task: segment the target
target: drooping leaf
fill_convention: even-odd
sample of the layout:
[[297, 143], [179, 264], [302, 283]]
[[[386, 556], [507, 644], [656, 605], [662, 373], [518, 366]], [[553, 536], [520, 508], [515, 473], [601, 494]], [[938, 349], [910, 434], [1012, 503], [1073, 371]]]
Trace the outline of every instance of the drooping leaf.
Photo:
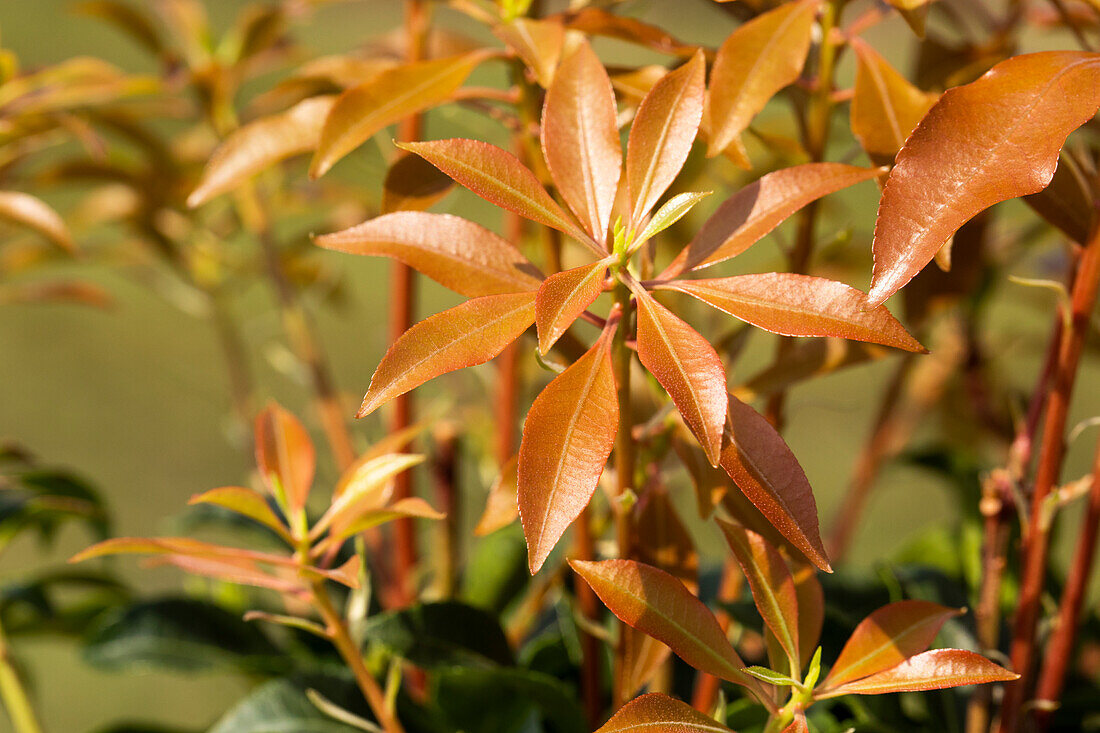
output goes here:
[[882, 304], [871, 308], [864, 293], [843, 283], [822, 278], [792, 273], [765, 273], [710, 279], [674, 281], [660, 288], [687, 293], [710, 305], [767, 331], [789, 336], [839, 337], [891, 346], [909, 351], [923, 352], [924, 348], [906, 330]]
[[763, 619], [796, 669], [800, 668], [799, 619], [798, 600], [794, 581], [780, 554], [759, 535], [735, 524], [719, 521], [720, 526], [732, 551], [749, 584], [755, 604]]
[[317, 178], [325, 174], [335, 163], [386, 126], [445, 101], [459, 88], [477, 65], [486, 58], [484, 53], [475, 52], [463, 55], [408, 64], [383, 71], [363, 84], [346, 91], [336, 101], [325, 121], [310, 169], [310, 177]]
[[381, 209], [383, 214], [401, 211], [424, 211], [443, 198], [453, 188], [454, 183], [451, 178], [419, 156], [403, 151], [388, 168], [384, 179]]
[[735, 30], [719, 48], [712, 70], [706, 114], [708, 119], [710, 137], [708, 155], [717, 155], [732, 145], [736, 147], [736, 156], [743, 161], [748, 159], [738, 138], [755, 116], [779, 90], [795, 81], [799, 76], [811, 43], [814, 17], [820, 0], [802, 0], [784, 4], [749, 21]]
[[211, 504], [223, 507], [247, 517], [273, 530], [288, 542], [293, 542], [285, 525], [277, 516], [263, 496], [250, 489], [242, 487], [222, 487], [192, 496], [188, 504]]
[[679, 254], [662, 275], [662, 279], [676, 276], [684, 272], [712, 265], [738, 255], [776, 228], [779, 224], [806, 205], [826, 195], [876, 176], [880, 171], [835, 163], [810, 163], [779, 170], [765, 175], [727, 199], [703, 225], [691, 243]]
[[519, 516], [518, 501], [518, 457], [513, 457], [502, 466], [500, 473], [490, 488], [485, 508], [474, 530], [474, 536], [486, 536], [512, 523]]
[[255, 458], [264, 483], [275, 497], [285, 496], [288, 507], [293, 513], [304, 508], [312, 485], [316, 463], [315, 449], [305, 429], [293, 415], [273, 402], [257, 416], [254, 427], [255, 443]]
[[605, 243], [622, 167], [622, 151], [617, 127], [615, 99], [610, 80], [602, 63], [587, 43], [582, 42], [561, 64], [547, 93], [542, 118], [542, 147], [548, 168], [558, 190], [587, 232], [601, 245]]
[[595, 300], [603, 292], [604, 278], [610, 259], [556, 273], [546, 278], [539, 289], [536, 304], [536, 324], [539, 340], [539, 352], [545, 355], [553, 345], [570, 326]]
[[529, 550], [529, 564], [532, 574], [539, 570], [563, 533], [587, 505], [595, 490], [615, 440], [618, 426], [618, 407], [610, 351], [611, 329], [606, 329], [597, 342], [587, 353], [553, 380], [534, 401], [525, 422], [518, 461], [518, 499], [521, 519]]
[[525, 292], [479, 297], [428, 318], [412, 327], [390, 347], [376, 371], [358, 414], [360, 418], [369, 414], [386, 402], [439, 375], [488, 361], [496, 356], [531, 325], [534, 319], [536, 292]]
[[678, 580], [662, 570], [632, 560], [582, 561], [573, 560], [569, 563], [585, 579], [608, 608], [623, 622], [662, 641], [686, 662], [697, 669], [756, 690], [756, 682], [743, 672], [745, 665], [727, 639], [713, 613]]
[[974, 652], [956, 649], [936, 649], [918, 654], [891, 668], [837, 687], [830, 687], [814, 695], [818, 700], [850, 694], [880, 694], [909, 691], [923, 691], [994, 682], [1014, 681], [1020, 676], [1005, 669]]
[[482, 226], [454, 215], [407, 211], [387, 214], [342, 231], [316, 237], [314, 241], [321, 247], [353, 254], [391, 257], [415, 269], [467, 298], [535, 290], [541, 282], [533, 265], [510, 243]]
[[471, 666], [512, 665], [513, 656], [507, 640], [495, 616], [485, 611], [459, 602], [446, 601], [416, 605], [409, 608], [373, 615], [362, 628], [365, 639], [384, 648], [391, 653], [422, 667], [433, 669], [452, 666]]
[[698, 131], [704, 102], [705, 61], [701, 52], [697, 52], [689, 61], [657, 82], [640, 104], [629, 135], [626, 159], [626, 179], [629, 192], [631, 221], [638, 222], [649, 211], [677, 176], [686, 160]]
[[850, 42], [858, 57], [853, 96], [850, 108], [850, 125], [854, 135], [875, 164], [887, 164], [892, 161], [912, 131], [936, 101], [937, 95], [925, 93], [913, 85], [868, 44], [857, 37]]
[[493, 33], [518, 55], [534, 73], [536, 79], [543, 88], [549, 88], [553, 80], [565, 39], [564, 28], [560, 22], [552, 19], [536, 19], [519, 17], [493, 28]]
[[824, 682], [824, 686], [832, 688], [890, 669], [912, 656], [927, 650], [946, 621], [961, 614], [960, 610], [925, 601], [909, 600], [892, 603], [873, 612], [856, 627]]
[[727, 409], [727, 399], [725, 369], [713, 347], [689, 325], [654, 300], [647, 292], [638, 287], [635, 291], [638, 305], [637, 346], [639, 359], [671, 396], [678, 409], [706, 452], [713, 466], [718, 464]]
[[76, 247], [65, 221], [54, 209], [37, 197], [17, 191], [0, 191], [0, 218], [36, 231], [64, 249], [73, 252]]
[[721, 456], [721, 465], [737, 486], [778, 530], [816, 566], [829, 573], [831, 568], [820, 536], [816, 500], [803, 470], [783, 439], [764, 417], [740, 400], [729, 396], [729, 432]]
[[888, 177], [879, 208], [873, 245], [875, 265], [869, 298], [874, 305], [884, 301], [911, 279], [964, 223], [988, 207], [1008, 199], [1037, 192], [1050, 183], [1056, 168], [1059, 150], [1070, 133], [1093, 117], [1100, 105], [1100, 54], [1077, 52], [1044, 52], [1017, 56], [1000, 63], [974, 83], [948, 90], [927, 114], [908, 139]]
[[682, 56], [692, 56], [698, 48], [680, 41], [661, 28], [637, 19], [612, 13], [605, 9], [596, 7], [585, 7], [574, 13], [566, 14], [567, 27], [571, 30], [579, 31], [587, 35], [610, 37], [636, 44], [664, 53]]
[[625, 705], [604, 725], [595, 733], [690, 733], [731, 733], [730, 729], [697, 711], [685, 703], [660, 693], [652, 693], [638, 697]]

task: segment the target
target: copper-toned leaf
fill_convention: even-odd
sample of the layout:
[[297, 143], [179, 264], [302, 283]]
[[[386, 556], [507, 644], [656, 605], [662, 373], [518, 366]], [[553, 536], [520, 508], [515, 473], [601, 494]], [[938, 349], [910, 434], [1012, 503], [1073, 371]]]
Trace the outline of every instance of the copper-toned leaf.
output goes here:
[[565, 37], [564, 28], [560, 22], [555, 19], [540, 20], [523, 17], [518, 17], [493, 29], [493, 33], [499, 38], [521, 58], [533, 72], [539, 84], [544, 88], [548, 88], [552, 82], [559, 59], [561, 55]]
[[783, 731], [783, 733], [810, 733], [810, 731], [806, 716], [802, 711], [797, 711], [792, 721]]
[[269, 589], [282, 593], [298, 593], [305, 590], [306, 585], [291, 573], [285, 573], [280, 576], [274, 575], [261, 569], [253, 562], [230, 558], [213, 558], [171, 554], [173, 555], [158, 555], [145, 562], [145, 567], [154, 567], [168, 565], [178, 568], [190, 574], [213, 578], [231, 583]]
[[217, 148], [207, 164], [199, 183], [187, 200], [189, 207], [197, 207], [218, 196], [235, 188], [257, 173], [284, 159], [311, 150], [317, 145], [325, 119], [333, 107], [336, 97], [328, 95], [306, 99], [286, 111], [256, 120], [235, 131]]
[[758, 684], [743, 671], [745, 665], [727, 639], [713, 613], [678, 580], [662, 570], [632, 560], [582, 561], [574, 560], [569, 563], [585, 579], [608, 608], [623, 622], [662, 641], [690, 665], [701, 671], [756, 690]]
[[823, 627], [825, 611], [825, 602], [823, 589], [816, 573], [816, 568], [810, 565], [803, 565], [792, 570], [792, 576], [794, 581], [799, 612], [798, 621], [800, 658], [804, 667], [809, 663], [818, 645]]
[[630, 697], [640, 690], [654, 678], [671, 655], [671, 651], [665, 644], [650, 636], [629, 626], [623, 626], [620, 631], [622, 635], [622, 663], [616, 670], [618, 687], [622, 698]]
[[960, 610], [925, 601], [910, 600], [892, 603], [873, 612], [857, 626], [842, 650], [823, 686], [834, 688], [894, 667], [913, 655], [923, 652], [931, 645], [943, 624], [949, 619], [960, 614]]
[[721, 464], [739, 488], [777, 529], [815, 565], [825, 571], [832, 571], [820, 535], [816, 503], [811, 488], [803, 470], [783, 439], [767, 420], [749, 406], [731, 396], [729, 400], [729, 434], [721, 455]]
[[326, 512], [312, 529], [311, 536], [317, 537], [330, 526], [349, 524], [364, 513], [381, 509], [389, 498], [385, 489], [395, 476], [422, 462], [424, 456], [408, 454], [387, 454], [356, 465], [346, 478], [341, 480], [340, 490]]
[[533, 173], [512, 154], [488, 143], [464, 138], [426, 142], [400, 144], [401, 147], [423, 157], [459, 183], [490, 202], [537, 222], [557, 229], [583, 242], [590, 239], [557, 204], [541, 185]]
[[76, 280], [52, 280], [16, 283], [0, 288], [0, 304], [28, 304], [61, 303], [78, 304], [108, 310], [114, 303], [112, 296], [104, 289], [93, 283]]
[[657, 302], [644, 289], [636, 288], [635, 293], [638, 304], [637, 347], [640, 360], [670, 395], [684, 419], [696, 436], [713, 466], [718, 464], [727, 409], [727, 399], [725, 369], [719, 357], [708, 341], [686, 323]]
[[873, 304], [882, 302], [912, 278], [927, 263], [959, 227], [981, 211], [1001, 201], [1039, 191], [1050, 183], [1057, 165], [1058, 154], [1068, 134], [1092, 118], [1100, 105], [1100, 54], [1077, 52], [1045, 52], [1016, 56], [1000, 63], [974, 83], [947, 90], [906, 141], [888, 178], [880, 204], [873, 246], [875, 264], [870, 297]]
[[667, 490], [661, 487], [652, 487], [646, 491], [637, 513], [636, 532], [638, 538], [637, 551], [641, 561], [665, 571], [676, 577], [693, 592], [698, 589], [698, 555], [690, 534], [679, 519]]
[[401, 518], [413, 518], [437, 520], [445, 519], [446, 515], [436, 510], [424, 500], [418, 497], [407, 497], [383, 508], [349, 512], [333, 523], [331, 537], [333, 542], [339, 542], [377, 526]]
[[610, 80], [602, 63], [587, 43], [583, 42], [562, 63], [547, 93], [542, 119], [542, 146], [547, 164], [557, 189], [590, 235], [601, 244], [605, 242], [622, 167], [622, 152], [616, 121], [616, 105]]
[[864, 293], [840, 282], [812, 276], [789, 273], [767, 273], [736, 276], [724, 278], [675, 281], [661, 288], [681, 291], [764, 330], [789, 336], [830, 336], [888, 345], [909, 351], [922, 352], [923, 348], [882, 304], [871, 308]]
[[536, 314], [536, 324], [538, 332], [540, 353], [545, 354], [583, 311], [587, 309], [603, 290], [604, 278], [610, 259], [556, 273], [545, 279], [538, 291]]
[[247, 517], [271, 529], [289, 542], [291, 537], [284, 524], [276, 515], [262, 495], [250, 489], [242, 487], [222, 487], [192, 496], [188, 504], [211, 504], [225, 508]]
[[613, 328], [608, 328], [589, 351], [547, 385], [535, 400], [526, 417], [518, 460], [518, 499], [521, 518], [529, 550], [529, 566], [532, 573], [537, 572], [563, 533], [587, 505], [596, 487], [614, 443], [618, 425], [618, 406], [609, 347]]
[[681, 42], [659, 27], [632, 18], [614, 14], [602, 8], [586, 7], [575, 13], [567, 14], [567, 27], [572, 30], [580, 31], [587, 35], [605, 36], [641, 45], [663, 53], [685, 56], [692, 55], [698, 47]]
[[476, 52], [458, 56], [412, 63], [384, 71], [361, 85], [348, 90], [339, 97], [325, 121], [310, 169], [311, 177], [316, 178], [325, 174], [335, 163], [385, 127], [408, 116], [437, 105], [448, 99], [463, 83], [477, 65], [486, 58], [485, 54]]
[[424, 211], [443, 198], [453, 187], [454, 183], [451, 178], [419, 156], [403, 151], [388, 168], [383, 184], [383, 191], [381, 207], [383, 214], [399, 211]]
[[413, 326], [390, 347], [372, 378], [370, 386], [358, 413], [359, 418], [367, 415], [389, 400], [407, 392], [437, 376], [463, 368], [485, 363], [496, 356], [531, 325], [534, 318], [536, 292], [527, 292], [479, 297], [428, 318]]
[[728, 728], [697, 711], [685, 703], [659, 693], [651, 693], [639, 697], [624, 705], [597, 733], [732, 733]]
[[739, 137], [755, 116], [779, 90], [795, 81], [799, 76], [811, 43], [814, 17], [820, 0], [801, 0], [784, 4], [747, 22], [735, 30], [719, 48], [712, 71], [707, 106], [707, 115], [710, 135], [708, 155], [714, 156], [734, 144], [739, 158], [746, 159]]
[[74, 8], [79, 13], [105, 21], [116, 27], [153, 54], [161, 54], [164, 48], [160, 33], [149, 17], [130, 4], [116, 0], [85, 0]]
[[1017, 680], [1019, 675], [1008, 671], [980, 655], [970, 651], [954, 649], [937, 649], [916, 655], [891, 668], [835, 688], [830, 688], [814, 695], [818, 700], [850, 694], [881, 694], [910, 691], [923, 691], [978, 684]]
[[0, 191], [0, 218], [36, 231], [66, 250], [75, 251], [75, 245], [64, 219], [54, 209], [37, 197], [17, 191]]
[[519, 517], [518, 500], [518, 478], [517, 457], [514, 456], [503, 465], [499, 475], [490, 488], [485, 508], [474, 530], [475, 536], [485, 536], [510, 524]]
[[1061, 154], [1057, 168], [1050, 184], [1037, 193], [1026, 196], [1022, 199], [1048, 222], [1058, 228], [1075, 242], [1086, 242], [1096, 216], [1090, 177], [1086, 170], [1093, 164], [1087, 158], [1083, 161], [1066, 148]]
[[316, 244], [327, 249], [362, 255], [387, 256], [402, 262], [467, 298], [535, 290], [541, 285], [537, 270], [512, 244], [482, 226], [454, 215], [407, 211], [385, 214], [343, 231], [315, 237]]
[[795, 669], [800, 668], [799, 619], [798, 601], [794, 581], [782, 557], [763, 537], [740, 526], [720, 520], [719, 524], [749, 584], [756, 607]]
[[704, 100], [705, 62], [702, 52], [697, 52], [691, 60], [657, 82], [640, 104], [632, 126], [628, 142], [626, 161], [626, 178], [629, 194], [632, 221], [639, 222], [658, 200], [676, 177], [686, 160], [698, 131]]
[[773, 230], [786, 219], [806, 205], [826, 195], [876, 176], [881, 171], [834, 163], [811, 163], [778, 170], [768, 174], [742, 189], [725, 201], [704, 224], [690, 244], [681, 252], [661, 277], [671, 277], [687, 271], [712, 265], [740, 254]]
[[935, 102], [938, 95], [925, 93], [913, 85], [868, 44], [857, 37], [850, 42], [858, 57], [853, 96], [850, 108], [850, 124], [852, 132], [875, 164], [891, 163], [909, 135]]
[[265, 484], [275, 497], [285, 496], [289, 511], [295, 512], [304, 508], [312, 485], [316, 463], [315, 449], [304, 427], [293, 415], [277, 404], [271, 404], [256, 417], [254, 429], [256, 462]]

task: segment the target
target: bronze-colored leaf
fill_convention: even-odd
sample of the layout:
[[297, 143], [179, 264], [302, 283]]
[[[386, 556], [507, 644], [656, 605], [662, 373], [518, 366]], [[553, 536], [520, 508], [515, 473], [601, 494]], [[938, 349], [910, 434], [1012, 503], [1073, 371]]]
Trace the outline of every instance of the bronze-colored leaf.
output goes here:
[[567, 28], [589, 35], [609, 37], [637, 44], [663, 53], [684, 56], [692, 56], [698, 47], [679, 41], [661, 28], [637, 19], [614, 14], [602, 8], [586, 7], [574, 13], [565, 14]]
[[519, 517], [518, 498], [518, 457], [514, 456], [502, 466], [499, 475], [490, 488], [484, 510], [474, 530], [475, 536], [485, 536], [510, 524]]
[[388, 168], [384, 181], [381, 208], [383, 214], [399, 211], [424, 211], [443, 198], [453, 187], [454, 183], [451, 178], [419, 156], [403, 151]]
[[539, 84], [544, 88], [549, 88], [553, 80], [565, 39], [564, 28], [560, 21], [553, 19], [536, 19], [520, 17], [493, 28], [493, 33], [518, 55], [532, 71]]
[[254, 427], [255, 441], [255, 459], [263, 480], [269, 491], [276, 497], [284, 497], [290, 512], [296, 512], [304, 509], [313, 481], [316, 464], [315, 450], [308, 433], [296, 417], [273, 402], [257, 416]]
[[1005, 669], [974, 652], [956, 649], [937, 649], [916, 655], [889, 669], [837, 687], [815, 693], [815, 699], [824, 699], [851, 694], [881, 694], [910, 691], [923, 691], [994, 682], [1005, 682], [1019, 679], [1019, 675]]
[[29, 194], [15, 191], [0, 191], [0, 218], [31, 229], [41, 234], [62, 248], [72, 252], [76, 247], [64, 219], [51, 207], [40, 199]]
[[794, 581], [799, 612], [798, 621], [800, 658], [804, 668], [809, 663], [820, 641], [825, 615], [825, 600], [822, 586], [817, 577], [816, 568], [807, 564], [792, 569], [792, 576]]
[[211, 504], [225, 508], [247, 517], [273, 530], [289, 543], [293, 541], [283, 522], [279, 519], [262, 495], [251, 489], [240, 487], [222, 487], [192, 496], [188, 504]]
[[604, 278], [610, 259], [556, 273], [547, 278], [539, 289], [536, 310], [536, 324], [538, 332], [540, 353], [545, 354], [568, 328], [595, 300], [603, 292]]
[[638, 697], [625, 705], [603, 726], [595, 733], [733, 733], [728, 728], [697, 711], [685, 703], [659, 693], [652, 693]]

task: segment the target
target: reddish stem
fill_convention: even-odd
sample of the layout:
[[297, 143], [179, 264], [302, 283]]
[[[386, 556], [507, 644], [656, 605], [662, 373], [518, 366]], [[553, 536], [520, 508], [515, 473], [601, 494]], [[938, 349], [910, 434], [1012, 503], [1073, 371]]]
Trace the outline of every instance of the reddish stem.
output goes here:
[[[581, 682], [582, 697], [588, 721], [592, 728], [598, 727], [602, 722], [603, 708], [600, 669], [601, 648], [599, 639], [581, 629], [580, 636], [582, 653]], [[580, 560], [591, 560], [595, 558], [594, 544], [590, 527], [591, 518], [589, 509], [585, 508], [574, 523], [574, 556]], [[597, 597], [589, 585], [579, 575], [574, 574], [573, 583], [579, 611], [589, 622], [598, 623], [600, 605]]]

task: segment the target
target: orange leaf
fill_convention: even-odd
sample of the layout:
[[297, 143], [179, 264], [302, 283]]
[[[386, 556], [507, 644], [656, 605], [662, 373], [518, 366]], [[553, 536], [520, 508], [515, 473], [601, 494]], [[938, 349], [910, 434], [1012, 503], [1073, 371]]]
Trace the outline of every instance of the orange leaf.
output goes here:
[[434, 377], [463, 368], [485, 363], [496, 356], [533, 323], [536, 292], [524, 292], [479, 297], [428, 318], [413, 326], [392, 345], [376, 370], [357, 417], [366, 416], [389, 400], [413, 389]]
[[519, 516], [518, 503], [518, 490], [517, 457], [513, 456], [502, 467], [499, 475], [490, 488], [485, 508], [474, 530], [475, 536], [486, 536], [512, 523]]
[[662, 487], [654, 487], [646, 490], [637, 512], [636, 531], [638, 539], [637, 550], [641, 561], [670, 573], [694, 592], [698, 587], [698, 556], [691, 535], [679, 519], [667, 490]]
[[536, 269], [512, 244], [481, 226], [457, 216], [411, 211], [386, 214], [345, 230], [316, 237], [315, 243], [327, 249], [362, 255], [387, 256], [402, 262], [460, 294], [472, 297], [536, 290], [541, 283]]
[[871, 308], [864, 293], [840, 282], [812, 276], [789, 273], [765, 273], [710, 279], [675, 281], [659, 288], [684, 292], [710, 305], [767, 331], [789, 336], [839, 337], [891, 346], [909, 351], [924, 352], [924, 348], [906, 330], [883, 305]]
[[0, 219], [33, 229], [64, 249], [75, 252], [76, 247], [64, 219], [54, 209], [38, 198], [25, 193], [14, 191], [0, 191]]
[[749, 406], [730, 395], [729, 402], [730, 436], [722, 451], [721, 464], [737, 486], [782, 534], [821, 570], [832, 571], [820, 537], [816, 503], [812, 490], [803, 470], [783, 439], [767, 420]]
[[681, 42], [659, 27], [632, 18], [614, 14], [603, 8], [585, 7], [574, 13], [566, 13], [567, 28], [589, 35], [604, 36], [637, 44], [664, 53], [690, 57], [698, 47]]
[[704, 715], [685, 703], [659, 693], [651, 693], [639, 697], [624, 705], [597, 733], [690, 733], [732, 733], [729, 729]]
[[634, 290], [638, 304], [637, 345], [639, 359], [669, 394], [704, 449], [712, 465], [718, 465], [727, 408], [727, 399], [725, 369], [713, 347], [689, 325], [655, 301], [649, 293], [639, 287]]
[[507, 23], [493, 28], [493, 33], [518, 55], [533, 72], [539, 84], [544, 88], [550, 87], [562, 50], [565, 37], [564, 28], [560, 22], [553, 20], [542, 20], [520, 17]]
[[553, 345], [570, 326], [595, 300], [603, 292], [604, 275], [611, 260], [608, 258], [593, 264], [585, 265], [552, 275], [545, 280], [539, 289], [536, 304], [536, 323], [539, 340], [539, 352], [545, 355]]
[[660, 277], [666, 279], [684, 272], [709, 266], [738, 255], [776, 228], [779, 224], [806, 205], [828, 194], [876, 176], [881, 171], [834, 163], [811, 163], [783, 169], [767, 174], [727, 199], [704, 224], [690, 244], [683, 250]]
[[792, 575], [795, 585], [799, 614], [798, 620], [799, 642], [799, 655], [804, 667], [809, 663], [818, 645], [823, 628], [825, 609], [824, 593], [814, 567], [809, 565], [803, 565], [793, 570]]
[[961, 614], [960, 610], [925, 601], [910, 600], [892, 603], [873, 612], [857, 626], [842, 650], [823, 686], [831, 689], [894, 667], [913, 655], [923, 652], [931, 645], [943, 624], [950, 618]]
[[312, 485], [316, 464], [316, 457], [314, 447], [305, 429], [293, 415], [273, 402], [257, 416], [254, 427], [255, 441], [255, 459], [265, 484], [275, 497], [284, 496], [289, 510], [294, 513], [304, 508]]
[[548, 168], [561, 195], [587, 231], [601, 246], [605, 243], [622, 167], [622, 151], [616, 121], [617, 112], [611, 82], [603, 65], [587, 43], [583, 42], [561, 64], [547, 93], [542, 119], [542, 147]]
[[738, 159], [747, 160], [739, 137], [755, 116], [779, 90], [797, 80], [808, 52], [812, 38], [813, 23], [819, 0], [804, 0], [784, 4], [755, 18], [736, 29], [719, 48], [712, 71], [707, 109], [710, 139], [707, 156], [715, 156], [734, 144]]
[[562, 534], [587, 505], [596, 488], [615, 440], [618, 424], [618, 406], [610, 352], [612, 328], [608, 328], [589, 351], [547, 385], [535, 400], [526, 418], [518, 460], [518, 499], [521, 519], [529, 550], [529, 564], [532, 574], [538, 571]]
[[420, 497], [408, 497], [399, 500], [388, 506], [378, 509], [365, 509], [358, 513], [352, 512], [333, 522], [330, 542], [338, 543], [379, 525], [401, 518], [414, 518], [436, 520], [444, 519], [446, 514], [438, 511]]
[[251, 489], [240, 487], [222, 487], [192, 496], [189, 502], [190, 506], [201, 503], [217, 505], [238, 513], [270, 528], [291, 544], [293, 541], [286, 527], [272, 510], [262, 495]]
[[629, 135], [626, 159], [626, 179], [630, 197], [632, 222], [640, 222], [677, 176], [687, 158], [697, 133], [702, 114], [705, 78], [705, 62], [702, 52], [697, 52], [689, 61], [657, 82], [640, 104]]
[[1016, 56], [998, 64], [975, 82], [948, 90], [923, 119], [903, 146], [889, 175], [879, 207], [873, 246], [875, 265], [869, 298], [873, 304], [881, 303], [911, 279], [967, 220], [998, 202], [1039, 191], [1049, 184], [1057, 167], [1058, 153], [1070, 133], [1093, 117], [1100, 105], [1100, 54], [1077, 52], [1045, 52]]
[[937, 649], [916, 655], [896, 666], [842, 686], [825, 690], [815, 695], [815, 699], [824, 699], [851, 694], [881, 694], [911, 691], [923, 691], [994, 682], [1014, 681], [1020, 676], [1005, 669], [974, 652], [955, 649]]
[[651, 681], [671, 655], [671, 651], [666, 645], [654, 638], [625, 624], [620, 630], [622, 637], [622, 663], [616, 670], [616, 683], [619, 696], [624, 699], [633, 695]]
[[345, 526], [355, 521], [363, 514], [382, 510], [390, 495], [387, 489], [396, 476], [423, 462], [424, 456], [409, 454], [387, 454], [362, 462], [358, 462], [353, 469], [345, 474], [329, 508], [311, 529], [311, 538], [319, 537], [329, 526]]

